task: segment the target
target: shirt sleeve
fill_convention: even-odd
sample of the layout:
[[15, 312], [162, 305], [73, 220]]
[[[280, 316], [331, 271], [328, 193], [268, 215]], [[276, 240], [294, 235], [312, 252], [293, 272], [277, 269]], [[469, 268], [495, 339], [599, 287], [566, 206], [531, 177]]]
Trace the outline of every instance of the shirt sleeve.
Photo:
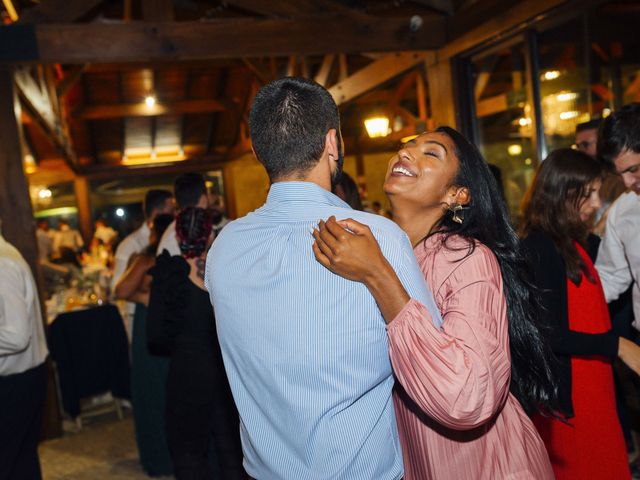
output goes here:
[[19, 268], [12, 261], [0, 261], [0, 355], [9, 355], [17, 353], [27, 348], [31, 337], [31, 328], [25, 296], [25, 292], [21, 291], [24, 284]]
[[410, 243], [407, 237], [404, 235], [398, 241], [398, 247], [400, 254], [398, 265], [393, 266], [403, 286], [411, 298], [422, 304], [428, 313], [430, 319], [436, 327], [442, 326], [442, 317], [434, 299], [432, 291], [421, 271]]
[[115, 255], [114, 268], [112, 279], [112, 289], [115, 289], [115, 286], [127, 269], [130, 258], [133, 253], [132, 245], [127, 238], [117, 247]]
[[[626, 291], [633, 281], [632, 273], [629, 267], [632, 265], [631, 258], [627, 259], [627, 254], [634, 256], [632, 251], [625, 251], [624, 238], [624, 228], [619, 223], [618, 218], [618, 205], [614, 205], [607, 219], [605, 233], [599, 248], [597, 260], [595, 265], [601, 280], [607, 303], [616, 300], [620, 295]], [[640, 270], [640, 258], [636, 254], [635, 263], [635, 268]], [[636, 233], [640, 231], [640, 226], [639, 224]]]
[[449, 428], [461, 430], [474, 428], [490, 420], [507, 398], [510, 381], [510, 361], [508, 349], [508, 335], [506, 329], [500, 329], [498, 316], [504, 307], [504, 296], [495, 279], [479, 272], [489, 270], [481, 263], [488, 261], [484, 255], [473, 255], [460, 263], [450, 280], [451, 290], [444, 303], [442, 314], [443, 322], [441, 330], [434, 326], [430, 312], [424, 305], [414, 299], [409, 302], [389, 326], [390, 355], [396, 377], [412, 400], [430, 416]]

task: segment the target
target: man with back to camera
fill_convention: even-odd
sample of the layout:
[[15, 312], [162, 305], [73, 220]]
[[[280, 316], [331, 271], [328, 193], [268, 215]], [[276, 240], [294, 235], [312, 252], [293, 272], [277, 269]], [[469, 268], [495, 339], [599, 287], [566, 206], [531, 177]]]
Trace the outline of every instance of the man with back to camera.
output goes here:
[[[191, 206], [201, 208], [208, 208], [208, 197], [206, 185], [204, 178], [201, 174], [195, 173], [184, 173], [176, 178], [174, 185], [174, 193], [178, 211], [177, 212]], [[181, 253], [177, 239], [174, 220], [166, 229], [158, 245], [157, 254], [159, 255], [166, 249], [173, 256], [180, 255]]]
[[604, 235], [598, 251], [596, 267], [601, 279], [607, 303], [617, 299], [634, 282], [632, 295], [636, 329], [640, 329], [640, 244], [638, 240], [640, 233], [640, 103], [632, 103], [613, 113], [604, 120], [599, 132], [598, 143], [598, 156], [610, 165], [622, 179], [628, 191], [620, 196], [611, 207], [609, 211]]
[[338, 109], [330, 94], [315, 82], [297, 78], [282, 78], [263, 87], [254, 98], [249, 120], [254, 153], [267, 171], [272, 184], [265, 204], [259, 209], [225, 227], [208, 254], [205, 280], [215, 309], [218, 335], [232, 391], [240, 414], [245, 469], [255, 479], [306, 479], [395, 480], [403, 476], [402, 458], [391, 397], [393, 383], [385, 324], [374, 300], [363, 285], [335, 276], [314, 260], [311, 230], [320, 220], [334, 215], [339, 219], [351, 217], [370, 225], [385, 255], [412, 296], [424, 303], [439, 322], [440, 316], [419, 269], [407, 236], [391, 221], [383, 217], [353, 210], [330, 191], [340, 176], [343, 160]]
[[[625, 190], [624, 184], [619, 176], [611, 172], [606, 172], [603, 177], [599, 194], [602, 204], [595, 215], [593, 231], [596, 235], [602, 236], [605, 226], [607, 211], [612, 204]], [[602, 118], [596, 118], [586, 122], [581, 123], [576, 126], [575, 139], [575, 148], [593, 158], [597, 158], [597, 150], [598, 130], [602, 122]]]

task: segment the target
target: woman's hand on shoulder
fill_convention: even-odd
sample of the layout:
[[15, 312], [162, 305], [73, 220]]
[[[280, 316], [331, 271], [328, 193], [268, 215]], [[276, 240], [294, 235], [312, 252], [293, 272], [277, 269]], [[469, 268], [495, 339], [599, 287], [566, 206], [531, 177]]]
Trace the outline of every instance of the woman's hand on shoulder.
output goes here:
[[375, 238], [368, 226], [351, 219], [338, 221], [332, 216], [326, 221], [320, 221], [317, 228], [312, 233], [314, 238], [313, 251], [317, 261], [331, 271], [347, 279], [360, 282], [367, 283], [376, 272], [382, 270], [386, 261]]

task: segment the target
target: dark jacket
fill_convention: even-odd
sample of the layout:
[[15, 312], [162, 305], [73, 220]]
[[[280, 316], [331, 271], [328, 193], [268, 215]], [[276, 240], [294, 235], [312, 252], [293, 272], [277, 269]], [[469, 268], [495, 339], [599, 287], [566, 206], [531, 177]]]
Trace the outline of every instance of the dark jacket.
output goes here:
[[[576, 332], [569, 329], [566, 267], [563, 259], [550, 236], [541, 232], [533, 232], [523, 240], [524, 249], [533, 269], [535, 282], [541, 293], [541, 300], [546, 312], [545, 319], [549, 329], [546, 335], [557, 358], [555, 366], [559, 390], [559, 405], [562, 412], [569, 418], [574, 416], [572, 401], [572, 383], [571, 356], [602, 355], [615, 360], [618, 350], [618, 336], [611, 332], [596, 334]], [[597, 237], [591, 236], [587, 250], [593, 260], [597, 251]]]

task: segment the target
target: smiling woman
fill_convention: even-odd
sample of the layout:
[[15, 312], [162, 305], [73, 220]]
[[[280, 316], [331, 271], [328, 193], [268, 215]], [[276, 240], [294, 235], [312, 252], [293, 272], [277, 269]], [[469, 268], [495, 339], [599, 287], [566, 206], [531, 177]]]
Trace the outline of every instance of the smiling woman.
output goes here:
[[443, 320], [441, 329], [436, 328], [425, 306], [408, 295], [367, 226], [350, 219], [338, 223], [332, 217], [315, 232], [314, 254], [319, 262], [340, 276], [364, 283], [374, 297], [388, 325], [390, 356], [398, 384], [394, 398], [407, 480], [450, 478], [553, 478], [548, 455], [525, 410], [548, 410], [554, 402], [555, 391], [548, 362], [550, 355], [537, 326], [539, 308], [526, 274], [517, 236], [510, 225], [506, 209], [490, 169], [476, 148], [455, 130], [444, 127], [407, 142], [390, 161], [384, 186], [393, 210], [393, 218], [409, 236], [427, 283], [431, 288]]

